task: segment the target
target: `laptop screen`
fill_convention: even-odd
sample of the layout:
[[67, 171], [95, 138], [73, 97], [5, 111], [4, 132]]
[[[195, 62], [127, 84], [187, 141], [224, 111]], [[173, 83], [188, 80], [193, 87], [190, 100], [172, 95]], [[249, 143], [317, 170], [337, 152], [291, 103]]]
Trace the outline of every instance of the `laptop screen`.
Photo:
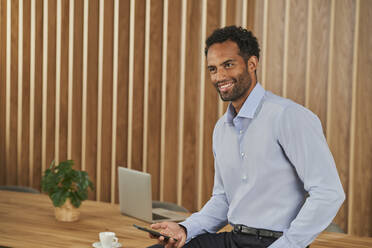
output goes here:
[[151, 176], [150, 174], [122, 167], [118, 167], [119, 189], [119, 198], [120, 210], [122, 214], [134, 217], [148, 222], [152, 222], [152, 199], [151, 180]]

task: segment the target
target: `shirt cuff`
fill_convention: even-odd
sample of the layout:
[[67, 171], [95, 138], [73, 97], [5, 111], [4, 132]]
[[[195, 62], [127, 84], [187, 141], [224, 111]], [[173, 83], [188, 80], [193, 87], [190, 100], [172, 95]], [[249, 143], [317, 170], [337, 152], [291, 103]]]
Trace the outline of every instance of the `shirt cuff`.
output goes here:
[[179, 224], [180, 226], [186, 229], [186, 243], [190, 241], [190, 240], [198, 235], [199, 235], [199, 233], [198, 231], [200, 227], [198, 223], [194, 221], [189, 220], [185, 220], [187, 221], [181, 222]]
[[183, 230], [184, 228], [184, 231], [186, 235], [187, 238], [187, 232], [188, 234], [187, 229], [184, 225], [180, 224], [179, 225]]

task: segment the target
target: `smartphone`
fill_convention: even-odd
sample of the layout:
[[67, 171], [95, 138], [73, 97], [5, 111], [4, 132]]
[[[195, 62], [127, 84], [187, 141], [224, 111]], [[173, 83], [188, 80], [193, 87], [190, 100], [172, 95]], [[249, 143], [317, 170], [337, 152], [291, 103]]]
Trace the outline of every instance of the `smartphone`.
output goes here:
[[[170, 238], [169, 236], [165, 235], [153, 230], [148, 229], [144, 227], [139, 226], [135, 224], [133, 224], [134, 227], [142, 231], [148, 232], [149, 233], [154, 236], [158, 238], [158, 237], [163, 236], [165, 241], [167, 242]], [[173, 238], [177, 243], [178, 240]]]

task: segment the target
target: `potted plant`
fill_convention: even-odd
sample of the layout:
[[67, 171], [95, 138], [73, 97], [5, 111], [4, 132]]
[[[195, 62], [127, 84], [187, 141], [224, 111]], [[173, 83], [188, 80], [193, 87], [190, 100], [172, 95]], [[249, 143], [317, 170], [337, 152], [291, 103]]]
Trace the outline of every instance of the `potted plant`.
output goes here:
[[46, 169], [41, 181], [42, 191], [47, 193], [53, 203], [55, 210], [56, 219], [60, 221], [67, 221], [69, 222], [78, 220], [80, 213], [78, 210], [82, 202], [88, 198], [88, 189], [94, 190], [93, 184], [90, 180], [87, 172], [75, 170], [72, 167], [74, 163], [72, 160], [61, 161], [57, 166], [54, 160], [48, 169]]

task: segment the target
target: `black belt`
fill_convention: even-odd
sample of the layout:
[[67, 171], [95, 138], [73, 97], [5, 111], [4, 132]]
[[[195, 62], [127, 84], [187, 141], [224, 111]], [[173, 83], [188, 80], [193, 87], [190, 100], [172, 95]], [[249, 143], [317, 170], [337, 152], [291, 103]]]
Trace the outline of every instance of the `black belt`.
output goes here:
[[243, 225], [238, 224], [233, 226], [233, 232], [236, 233], [244, 234], [255, 235], [258, 237], [262, 237], [277, 238], [281, 237], [283, 234], [282, 232], [274, 231], [263, 229], [259, 229], [248, 227], [244, 225]]

